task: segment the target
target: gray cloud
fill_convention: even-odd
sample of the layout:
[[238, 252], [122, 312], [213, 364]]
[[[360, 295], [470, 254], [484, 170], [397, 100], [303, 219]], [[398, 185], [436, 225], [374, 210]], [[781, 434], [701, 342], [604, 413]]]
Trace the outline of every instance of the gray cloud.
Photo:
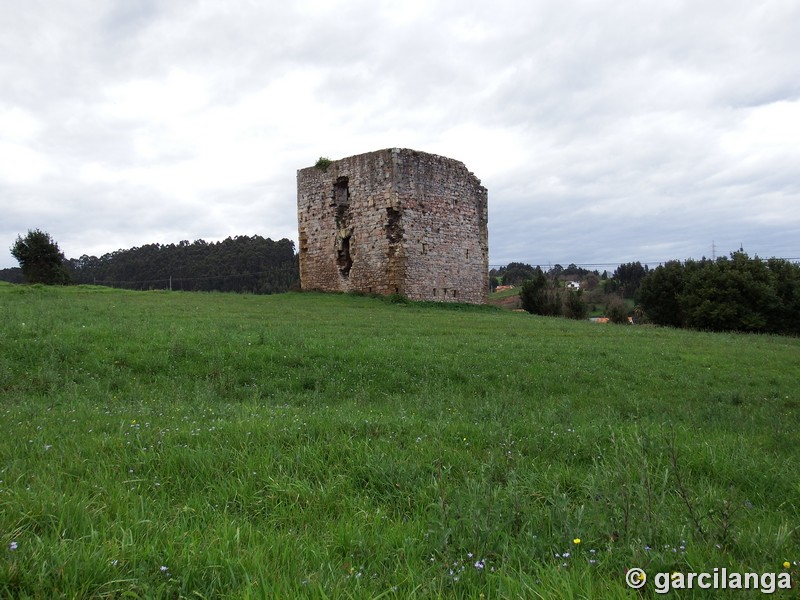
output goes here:
[[34, 226], [49, 231], [71, 258], [149, 243], [253, 235], [296, 238], [295, 172], [323, 155], [336, 158], [386, 147], [409, 147], [461, 159], [488, 187], [490, 201], [490, 261], [605, 263], [694, 257], [744, 248], [764, 256], [800, 256], [800, 181], [800, 42], [795, 32], [800, 6], [794, 1], [681, 3], [454, 1], [388, 3], [359, 0], [199, 3], [180, 0], [72, 1], [45, 6], [13, 0], [0, 27], [0, 268], [17, 264], [6, 250], [19, 234]]

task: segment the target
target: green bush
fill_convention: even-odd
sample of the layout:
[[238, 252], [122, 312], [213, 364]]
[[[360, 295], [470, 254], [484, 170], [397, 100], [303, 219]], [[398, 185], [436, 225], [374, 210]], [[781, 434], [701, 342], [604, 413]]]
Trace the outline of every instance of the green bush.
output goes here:
[[714, 261], [705, 259], [699, 261], [671, 262], [654, 270], [643, 279], [639, 294], [639, 301], [650, 320], [655, 324], [717, 331], [736, 331], [800, 335], [800, 266], [782, 259], [763, 260], [757, 257], [751, 258], [742, 250]]
[[38, 229], [29, 230], [25, 238], [18, 236], [16, 242], [11, 248], [11, 253], [18, 261], [26, 283], [38, 283], [50, 285], [62, 285], [70, 283], [70, 277], [65, 265], [65, 258], [58, 245], [49, 234]]
[[328, 167], [332, 164], [333, 161], [326, 157], [321, 156], [318, 160], [315, 165], [316, 168], [323, 171], [327, 171]]
[[530, 313], [545, 316], [561, 316], [561, 298], [551, 282], [548, 281], [541, 269], [537, 268], [533, 277], [523, 283], [520, 293], [521, 304], [523, 309]]

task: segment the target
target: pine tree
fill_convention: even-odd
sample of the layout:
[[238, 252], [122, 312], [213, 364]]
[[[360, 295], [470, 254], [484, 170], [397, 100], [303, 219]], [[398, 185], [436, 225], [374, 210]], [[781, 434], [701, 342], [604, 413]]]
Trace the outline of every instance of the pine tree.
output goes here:
[[10, 252], [19, 263], [26, 283], [40, 283], [50, 285], [64, 285], [70, 283], [70, 278], [64, 262], [65, 258], [57, 244], [48, 233], [35, 229], [29, 231], [24, 239], [19, 235]]

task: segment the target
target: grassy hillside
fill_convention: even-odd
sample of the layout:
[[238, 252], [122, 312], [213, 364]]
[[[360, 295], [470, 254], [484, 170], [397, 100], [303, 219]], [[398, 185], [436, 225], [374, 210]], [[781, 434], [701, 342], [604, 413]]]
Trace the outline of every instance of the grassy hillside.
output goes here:
[[[1, 285], [0, 295], [0, 597], [155, 598], [273, 598], [278, 597], [637, 598], [625, 583], [625, 569], [640, 566], [650, 574], [644, 596], [653, 597], [656, 572], [730, 570], [793, 574], [795, 589], [775, 596], [796, 597], [800, 573], [800, 431], [800, 339], [716, 334], [571, 322], [481, 307], [394, 304], [374, 298], [311, 294], [264, 296], [119, 291], [92, 287], [50, 288]], [[709, 598], [708, 591], [694, 590], [679, 597]], [[757, 590], [734, 597], [762, 597]]]

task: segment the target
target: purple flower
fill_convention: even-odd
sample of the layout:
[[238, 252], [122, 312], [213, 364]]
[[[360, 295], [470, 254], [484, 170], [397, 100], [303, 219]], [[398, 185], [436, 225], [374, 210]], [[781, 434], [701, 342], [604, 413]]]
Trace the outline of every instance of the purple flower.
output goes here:
[[9, 548], [12, 552], [13, 551], [17, 550], [18, 546], [18, 543], [15, 541], [11, 541], [13, 542], [10, 542]]

